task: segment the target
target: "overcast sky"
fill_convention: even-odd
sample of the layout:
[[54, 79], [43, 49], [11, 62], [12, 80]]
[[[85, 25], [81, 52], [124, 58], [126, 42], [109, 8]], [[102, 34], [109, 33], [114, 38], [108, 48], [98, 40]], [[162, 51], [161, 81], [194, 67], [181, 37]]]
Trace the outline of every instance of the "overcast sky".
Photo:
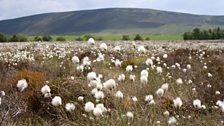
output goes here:
[[71, 11], [75, 10], [96, 9], [101, 8], [122, 7], [145, 8], [164, 10], [180, 12], [191, 13], [195, 14], [212, 15], [224, 15], [224, 0], [0, 0], [0, 20], [7, 19], [15, 18], [25, 16], [36, 14], [51, 12]]

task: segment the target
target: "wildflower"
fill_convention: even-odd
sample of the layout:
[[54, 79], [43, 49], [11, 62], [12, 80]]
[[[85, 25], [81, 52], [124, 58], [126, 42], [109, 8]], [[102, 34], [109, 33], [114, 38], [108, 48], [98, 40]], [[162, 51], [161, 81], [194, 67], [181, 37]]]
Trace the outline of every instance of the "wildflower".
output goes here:
[[107, 50], [107, 45], [104, 43], [100, 44], [100, 48], [99, 46], [100, 50], [105, 51]]
[[196, 108], [201, 108], [201, 101], [199, 99], [195, 99], [193, 102], [193, 106]]
[[181, 78], [179, 78], [176, 80], [176, 84], [180, 85], [184, 83], [183, 82]]
[[121, 47], [119, 46], [115, 46], [114, 49], [114, 51], [119, 52], [121, 51]]
[[96, 108], [93, 109], [93, 115], [97, 117], [102, 116], [103, 112], [101, 109], [96, 107]]
[[212, 77], [212, 74], [210, 73], [208, 73], [208, 77]]
[[175, 125], [177, 122], [176, 118], [173, 116], [169, 118], [168, 123], [170, 125]]
[[96, 80], [96, 76], [97, 77], [95, 72], [89, 72], [87, 75], [87, 80], [91, 81], [92, 80]]
[[153, 95], [148, 95], [146, 96], [145, 97], [145, 101], [148, 102], [149, 102], [153, 100]]
[[126, 72], [131, 72], [133, 70], [133, 66], [132, 65], [128, 65], [126, 68]]
[[161, 74], [162, 72], [162, 67], [157, 67], [156, 70], [158, 74]]
[[75, 105], [72, 103], [66, 103], [65, 108], [67, 111], [71, 112], [75, 110]]
[[137, 76], [131, 74], [129, 77], [129, 78], [131, 81], [135, 81], [135, 77]]
[[145, 61], [145, 62], [147, 66], [151, 65], [152, 67], [153, 64], [153, 60], [149, 58]]
[[125, 80], [125, 76], [126, 75], [123, 74], [119, 75], [118, 80], [119, 81], [124, 81]]
[[84, 97], [83, 96], [79, 96], [78, 99], [78, 101], [83, 101], [84, 99]]
[[95, 44], [95, 40], [93, 38], [89, 38], [88, 40], [88, 44], [93, 45]]
[[148, 77], [144, 76], [141, 76], [140, 78], [140, 82], [144, 84], [146, 84], [148, 81]]
[[101, 112], [106, 112], [107, 110], [104, 105], [105, 104], [100, 103], [96, 105], [96, 108], [99, 108], [103, 111]]
[[94, 104], [91, 102], [87, 102], [84, 107], [85, 111], [88, 112], [92, 112], [94, 109]]
[[137, 102], [138, 100], [136, 96], [135, 96], [131, 98], [133, 99], [132, 100], [133, 102]]
[[156, 91], [156, 94], [160, 97], [162, 97], [164, 94], [164, 89], [160, 88]]
[[103, 87], [106, 89], [111, 89], [116, 87], [116, 83], [114, 79], [111, 79], [107, 80], [107, 81], [103, 83]]
[[164, 114], [162, 115], [169, 116], [169, 111], [166, 111], [162, 113]]
[[129, 111], [129, 112], [126, 113], [126, 115], [129, 119], [133, 119], [134, 118], [134, 114], [133, 113]]
[[168, 90], [169, 84], [168, 83], [164, 83], [161, 87], [164, 91], [167, 91]]
[[51, 102], [53, 106], [57, 106], [62, 105], [62, 101], [61, 97], [57, 96], [55, 96], [52, 100]]
[[165, 59], [167, 59], [168, 55], [166, 54], [164, 54], [163, 57]]
[[173, 100], [174, 106], [174, 107], [179, 108], [181, 107], [183, 103], [180, 97], [177, 97], [177, 98]]
[[97, 100], [105, 98], [104, 97], [104, 93], [101, 91], [97, 91], [99, 92], [96, 92], [94, 96]]
[[20, 80], [17, 82], [17, 87], [20, 92], [21, 92], [26, 88], [28, 87], [28, 84], [26, 80], [24, 79]]
[[117, 91], [115, 95], [118, 99], [119, 98], [123, 99], [123, 97], [124, 97], [122, 92], [121, 91]]
[[41, 89], [41, 93], [44, 94], [52, 92], [51, 91], [50, 87], [48, 85], [44, 85]]
[[77, 56], [73, 56], [72, 58], [72, 62], [78, 64], [80, 61], [78, 57]]
[[146, 70], [142, 70], [140, 75], [143, 76], [149, 77], [148, 76], [148, 71]]

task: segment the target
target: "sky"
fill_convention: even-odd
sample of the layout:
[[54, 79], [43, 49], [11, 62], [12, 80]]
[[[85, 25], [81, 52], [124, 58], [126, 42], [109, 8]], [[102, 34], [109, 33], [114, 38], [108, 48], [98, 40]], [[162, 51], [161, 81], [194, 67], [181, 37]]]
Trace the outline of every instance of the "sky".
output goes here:
[[61, 12], [79, 10], [93, 9], [106, 8], [117, 8], [115, 7], [124, 8], [143, 8], [172, 11], [188, 13], [204, 15], [224, 15], [224, 0], [0, 0], [0, 20], [10, 19], [15, 18], [31, 15], [52, 12]]

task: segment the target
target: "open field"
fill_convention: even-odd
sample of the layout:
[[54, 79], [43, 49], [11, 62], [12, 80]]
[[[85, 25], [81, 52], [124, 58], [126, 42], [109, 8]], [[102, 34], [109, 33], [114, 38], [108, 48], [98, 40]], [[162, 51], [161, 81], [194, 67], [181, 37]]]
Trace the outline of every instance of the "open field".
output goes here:
[[53, 126], [70, 125], [80, 126], [84, 125], [111, 126], [123, 126], [130, 125], [137, 126], [141, 125], [146, 126], [163, 125], [200, 126], [220, 126], [224, 125], [224, 41], [149, 41], [132, 43], [131, 41], [104, 41], [98, 42], [94, 45], [91, 45], [86, 42], [48, 42], [38, 43], [34, 42], [30, 43], [0, 43], [0, 92], [0, 125], [46, 125]]

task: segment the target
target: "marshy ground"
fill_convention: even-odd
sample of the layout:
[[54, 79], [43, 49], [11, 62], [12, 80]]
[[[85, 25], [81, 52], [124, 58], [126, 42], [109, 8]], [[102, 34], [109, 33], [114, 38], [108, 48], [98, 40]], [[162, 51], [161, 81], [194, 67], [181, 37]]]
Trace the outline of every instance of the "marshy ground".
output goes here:
[[[123, 125], [123, 126], [130, 125], [136, 126], [141, 125], [181, 125], [219, 126], [224, 125], [224, 41], [158, 41], [138, 42], [123, 41], [119, 42], [98, 42], [94, 45], [90, 45], [86, 42], [42, 43], [8, 43], [0, 44], [0, 104], [0, 125], [75, 125], [79, 126], [84, 125], [110, 125], [114, 126]], [[103, 104], [105, 111], [99, 110], [99, 114], [94, 113], [95, 109], [87, 113], [85, 105], [88, 102], [94, 103], [94, 108], [99, 104]], [[18, 80], [25, 79], [28, 85], [23, 91], [18, 90]], [[51, 96], [45, 98], [41, 88], [45, 85], [49, 85]], [[114, 80], [116, 84], [111, 89], [106, 88], [105, 82], [110, 79]], [[62, 99], [62, 103], [57, 106], [52, 104], [52, 100], [56, 95]], [[64, 106], [68, 103], [74, 105], [75, 109], [70, 111]], [[93, 80], [87, 77], [89, 72], [94, 72], [93, 76]], [[78, 57], [79, 61], [74, 60], [74, 56]], [[131, 66], [133, 70], [130, 69], [126, 66]], [[142, 74], [142, 70], [148, 71]], [[106, 47], [101, 45], [105, 43]]]

